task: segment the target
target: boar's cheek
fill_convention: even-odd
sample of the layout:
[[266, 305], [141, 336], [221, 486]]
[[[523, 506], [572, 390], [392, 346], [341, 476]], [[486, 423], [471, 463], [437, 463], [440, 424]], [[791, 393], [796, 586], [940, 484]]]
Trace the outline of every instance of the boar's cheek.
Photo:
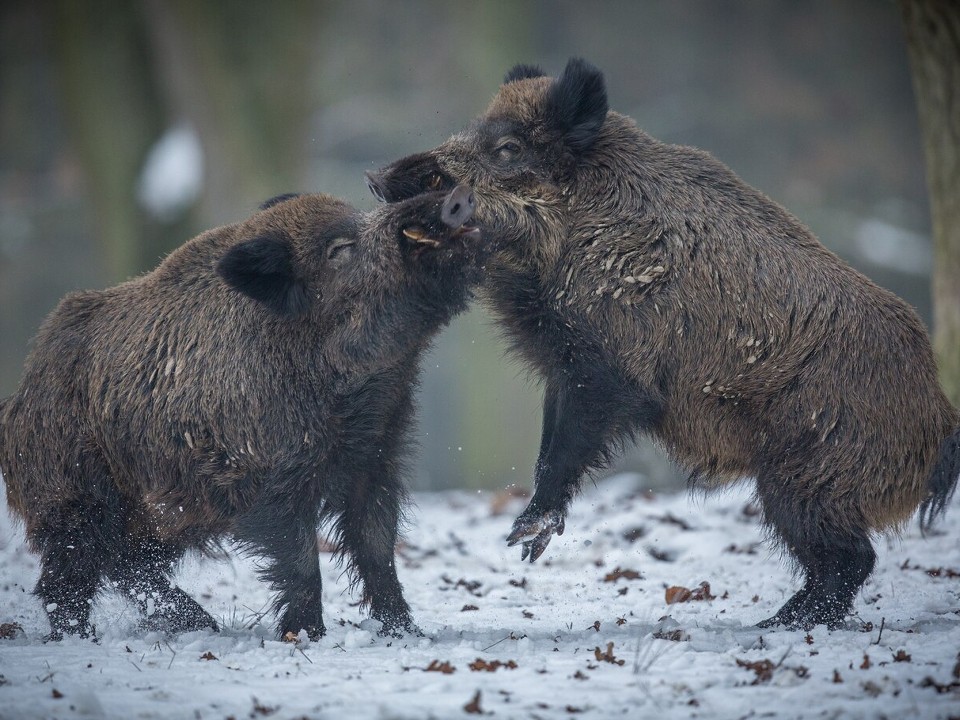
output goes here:
[[293, 253], [289, 238], [280, 232], [257, 237], [231, 247], [216, 264], [216, 271], [228, 286], [262, 304], [278, 315], [297, 316], [306, 312], [310, 304], [309, 293], [303, 281], [298, 277], [295, 269]]

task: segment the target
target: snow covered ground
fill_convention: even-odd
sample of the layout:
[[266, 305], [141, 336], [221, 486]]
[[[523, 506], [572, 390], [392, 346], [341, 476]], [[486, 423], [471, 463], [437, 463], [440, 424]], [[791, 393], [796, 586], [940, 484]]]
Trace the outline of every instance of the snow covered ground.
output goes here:
[[[339, 570], [324, 559], [326, 637], [315, 643], [284, 643], [273, 638], [272, 618], [261, 616], [269, 598], [249, 559], [185, 560], [177, 581], [223, 623], [225, 630], [170, 637], [141, 630], [132, 605], [115, 595], [103, 594], [94, 613], [100, 644], [73, 638], [43, 645], [48, 626], [40, 604], [29, 592], [36, 579], [37, 563], [24, 549], [22, 535], [0, 506], [0, 623], [18, 623], [12, 638], [0, 640], [0, 718], [459, 718], [477, 714], [505, 718], [960, 718], [960, 509], [956, 500], [938, 534], [923, 539], [913, 524], [901, 538], [879, 539], [879, 567], [859, 597], [848, 630], [758, 631], [752, 624], [774, 613], [796, 587], [787, 569], [767, 550], [746, 488], [698, 499], [684, 495], [652, 497], [635, 479], [622, 477], [601, 483], [576, 502], [566, 530], [535, 565], [519, 563], [520, 548], [505, 548], [503, 540], [524, 501], [490, 493], [418, 494], [407, 538], [398, 555], [400, 577], [424, 637], [380, 639], [357, 607]], [[707, 599], [667, 604], [668, 587], [682, 586]]]

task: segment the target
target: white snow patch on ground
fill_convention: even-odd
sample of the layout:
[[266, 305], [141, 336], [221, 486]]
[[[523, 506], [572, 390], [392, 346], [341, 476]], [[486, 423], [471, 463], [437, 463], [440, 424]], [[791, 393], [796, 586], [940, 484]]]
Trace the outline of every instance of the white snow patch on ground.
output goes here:
[[[199, 632], [173, 637], [140, 630], [132, 604], [104, 592], [93, 611], [101, 642], [68, 638], [60, 643], [42, 643], [48, 627], [41, 603], [29, 593], [37, 577], [37, 561], [23, 548], [23, 538], [0, 506], [0, 622], [23, 626], [13, 639], [0, 640], [0, 718], [469, 718], [466, 706], [479, 694], [479, 708], [488, 716], [507, 718], [947, 718], [960, 715], [960, 508], [953, 506], [939, 532], [923, 539], [913, 525], [899, 538], [878, 540], [879, 566], [860, 595], [848, 630], [758, 631], [752, 624], [774, 613], [797, 587], [786, 568], [766, 548], [746, 488], [701, 499], [647, 494], [629, 477], [603, 483], [576, 501], [565, 531], [535, 565], [519, 563], [519, 548], [505, 548], [503, 540], [524, 502], [513, 500], [497, 515], [492, 493], [418, 494], [408, 537], [398, 554], [399, 575], [424, 637], [379, 638], [346, 589], [347, 581], [324, 555], [326, 635], [320, 642], [281, 643], [274, 638], [271, 616], [260, 617], [270, 600], [251, 560], [234, 555], [227, 562], [193, 558], [184, 562], [177, 582], [223, 622], [222, 633]], [[706, 580], [715, 599], [666, 605], [664, 589], [677, 584], [693, 589]], [[471, 669], [479, 661], [505, 663], [492, 671]]]

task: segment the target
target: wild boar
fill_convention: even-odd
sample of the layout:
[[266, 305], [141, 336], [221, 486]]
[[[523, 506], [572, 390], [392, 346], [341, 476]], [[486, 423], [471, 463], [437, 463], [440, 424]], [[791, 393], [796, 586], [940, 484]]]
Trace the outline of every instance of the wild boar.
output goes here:
[[47, 610], [54, 640], [66, 633], [90, 635], [89, 608], [104, 579], [135, 600], [153, 624], [176, 632], [218, 626], [213, 618], [170, 580], [175, 564], [187, 550], [213, 551], [224, 537], [265, 560], [260, 573], [274, 591], [279, 635], [304, 630], [313, 638], [323, 634], [317, 526], [329, 519], [340, 557], [346, 559], [383, 634], [396, 634], [414, 628], [394, 564], [394, 548], [406, 493], [403, 474], [419, 360], [435, 333], [468, 303], [488, 250], [471, 221], [474, 199], [468, 186], [363, 213], [328, 195], [282, 196], [243, 222], [208, 231], [175, 250], [154, 271], [111, 289], [68, 295], [41, 326], [18, 391], [0, 404], [0, 464], [11, 509], [23, 520], [30, 546], [40, 557], [40, 575], [35, 591]]
[[829, 252], [796, 218], [704, 151], [655, 141], [627, 117], [609, 110], [603, 73], [582, 59], [572, 59], [556, 80], [531, 65], [513, 68], [482, 117], [435, 149], [404, 158], [367, 178], [376, 197], [391, 202], [465, 182], [475, 189], [478, 217], [496, 245], [482, 294], [517, 353], [539, 373], [545, 386], [542, 441], [535, 471], [535, 493], [507, 539], [523, 545], [523, 558], [538, 559], [554, 533], [563, 533], [565, 512], [587, 473], [603, 466], [624, 442], [646, 433], [691, 472], [693, 486], [705, 489], [752, 477], [770, 536], [795, 560], [805, 579], [801, 590], [761, 626], [839, 626], [875, 564], [871, 534], [902, 525], [919, 506], [924, 528], [944, 509], [960, 476], [960, 417], [941, 392], [926, 330], [912, 309]]

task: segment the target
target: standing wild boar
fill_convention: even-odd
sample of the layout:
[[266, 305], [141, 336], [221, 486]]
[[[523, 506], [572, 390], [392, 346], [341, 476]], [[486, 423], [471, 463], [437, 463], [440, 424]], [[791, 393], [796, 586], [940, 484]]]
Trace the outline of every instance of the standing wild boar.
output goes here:
[[231, 536], [246, 550], [266, 559], [261, 574], [275, 591], [280, 635], [305, 629], [312, 638], [324, 634], [316, 526], [332, 519], [339, 555], [347, 559], [383, 632], [396, 634], [414, 627], [394, 566], [394, 547], [406, 489], [401, 475], [420, 357], [434, 334], [467, 304], [486, 252], [471, 221], [473, 193], [462, 185], [447, 193], [431, 193], [363, 215], [342, 201], [323, 195], [285, 196], [270, 202], [245, 222], [208, 231], [177, 249], [151, 273], [108, 290], [76, 293], [65, 298], [41, 327], [18, 392], [0, 403], [0, 463], [11, 509], [24, 520], [29, 545], [40, 555], [41, 572], [35, 591], [47, 609], [54, 639], [66, 633], [90, 634], [89, 607], [102, 580], [108, 579], [162, 627], [175, 632], [217, 626], [209, 614], [169, 580], [175, 563], [187, 549], [212, 550], [220, 538]]
[[543, 440], [535, 472], [536, 492], [507, 539], [535, 561], [555, 533], [563, 533], [565, 513], [586, 472], [603, 465], [620, 444], [643, 432], [652, 436], [690, 472], [694, 486], [710, 487], [753, 476], [766, 527], [804, 573], [804, 587], [761, 626], [839, 626], [876, 562], [870, 534], [902, 525], [919, 506], [924, 527], [945, 508], [960, 474], [960, 417], [941, 392], [926, 331], [912, 309], [828, 252], [798, 220], [703, 151], [657, 142], [625, 116], [609, 111], [603, 75], [586, 62], [574, 58], [557, 80], [528, 65], [512, 69], [482, 118], [435, 149], [405, 158], [368, 177], [371, 189], [381, 200], [396, 201], [465, 181], [475, 188], [478, 217], [496, 244], [483, 294], [518, 353], [544, 377]]

